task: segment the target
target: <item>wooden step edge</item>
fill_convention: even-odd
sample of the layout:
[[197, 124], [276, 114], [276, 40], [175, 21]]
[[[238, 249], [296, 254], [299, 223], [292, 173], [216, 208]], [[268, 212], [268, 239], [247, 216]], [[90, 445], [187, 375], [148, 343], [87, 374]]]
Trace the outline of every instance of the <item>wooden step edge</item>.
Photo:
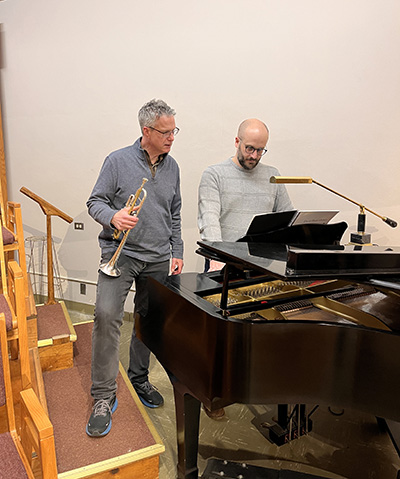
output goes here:
[[121, 475], [117, 477], [123, 477], [122, 467], [135, 463], [156, 457], [158, 463], [158, 456], [165, 451], [164, 446], [157, 444], [143, 449], [119, 456], [97, 463], [88, 465], [81, 468], [68, 471], [58, 474], [58, 479], [81, 479], [89, 476], [93, 477], [106, 471], [119, 471]]
[[56, 335], [51, 338], [43, 339], [37, 341], [37, 347], [40, 348], [47, 346], [57, 345], [60, 344], [72, 342], [75, 342], [77, 339], [76, 335]]
[[73, 322], [74, 326], [84, 325], [85, 324], [94, 323], [94, 319], [86, 319], [81, 321], [74, 323]]
[[59, 303], [61, 306], [63, 310], [64, 314], [70, 333], [70, 340], [72, 341], [76, 341], [77, 339], [77, 337], [75, 329], [67, 309], [64, 301], [59, 301]]

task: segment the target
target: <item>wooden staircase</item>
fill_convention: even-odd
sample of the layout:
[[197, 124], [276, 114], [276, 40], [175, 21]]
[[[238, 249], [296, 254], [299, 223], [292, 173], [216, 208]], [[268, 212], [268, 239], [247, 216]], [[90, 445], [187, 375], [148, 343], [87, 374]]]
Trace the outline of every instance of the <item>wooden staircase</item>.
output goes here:
[[[117, 410], [113, 415], [113, 424], [110, 434], [102, 438], [90, 438], [85, 432], [86, 424], [92, 408], [92, 399], [90, 395], [91, 375], [91, 342], [92, 322], [75, 325], [76, 340], [71, 342], [73, 348], [72, 367], [61, 368], [60, 361], [55, 369], [48, 369], [50, 353], [42, 364], [47, 368], [42, 375], [48, 411], [54, 430], [58, 474], [58, 478], [104, 478], [109, 477], [147, 479], [158, 479], [159, 455], [164, 451], [164, 447], [145, 410], [137, 396], [122, 366], [117, 379], [119, 404]], [[59, 345], [45, 347], [58, 349]], [[39, 348], [39, 357], [42, 357]]]
[[[131, 384], [121, 364], [117, 380], [119, 405], [113, 416], [113, 425], [110, 433], [102, 438], [91, 438], [85, 433], [86, 423], [92, 409], [92, 399], [90, 395], [91, 375], [91, 340], [92, 322], [82, 323], [72, 325], [64, 304], [59, 302], [59, 307], [52, 306], [52, 311], [43, 311], [44, 307], [38, 306], [38, 331], [51, 331], [55, 334], [48, 338], [39, 337], [36, 345], [30, 347], [29, 352], [32, 387], [49, 417], [54, 429], [55, 449], [57, 465], [57, 478], [125, 479], [157, 479], [159, 475], [159, 456], [165, 449], [159, 436]], [[58, 335], [54, 325], [50, 328], [41, 326], [41, 321], [49, 321], [49, 315], [61, 313], [67, 324], [61, 324]], [[20, 384], [19, 369], [15, 360], [13, 369], [13, 382]], [[38, 470], [37, 479], [42, 479]], [[64, 334], [67, 327], [69, 334]]]

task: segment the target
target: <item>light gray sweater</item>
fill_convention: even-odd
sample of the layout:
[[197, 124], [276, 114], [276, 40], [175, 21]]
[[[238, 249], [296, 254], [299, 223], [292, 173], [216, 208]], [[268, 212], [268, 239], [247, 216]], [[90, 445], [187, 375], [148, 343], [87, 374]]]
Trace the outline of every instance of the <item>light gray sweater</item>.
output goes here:
[[180, 175], [178, 165], [171, 155], [166, 155], [157, 168], [154, 179], [151, 174], [150, 169], [138, 139], [134, 144], [111, 153], [105, 160], [94, 188], [87, 202], [88, 213], [104, 227], [99, 236], [99, 242], [103, 252], [114, 252], [120, 242], [112, 239], [113, 228], [110, 223], [115, 213], [124, 207], [130, 195], [135, 193], [142, 183], [142, 178], [147, 178], [148, 182], [144, 186], [147, 196], [139, 215], [139, 221], [135, 227], [129, 234], [123, 250], [126, 255], [147, 262], [157, 262], [167, 260], [171, 257], [183, 259], [183, 242], [181, 236], [181, 208]]
[[202, 240], [211, 241], [236, 241], [245, 235], [254, 215], [294, 209], [284, 185], [270, 183], [270, 176], [279, 176], [279, 171], [274, 167], [260, 163], [252, 170], [245, 170], [234, 163], [231, 158], [221, 163], [208, 167], [203, 173], [199, 188], [198, 226]]

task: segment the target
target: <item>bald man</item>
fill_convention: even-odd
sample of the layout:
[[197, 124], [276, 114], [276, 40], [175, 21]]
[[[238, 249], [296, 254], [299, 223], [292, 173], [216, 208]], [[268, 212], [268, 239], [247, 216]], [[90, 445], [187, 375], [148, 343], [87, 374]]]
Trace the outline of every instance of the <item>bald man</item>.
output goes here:
[[[266, 147], [269, 137], [269, 130], [263, 122], [257, 119], [247, 119], [240, 124], [235, 141], [236, 154], [224, 162], [208, 167], [203, 173], [199, 188], [198, 226], [202, 240], [211, 241], [236, 241], [245, 235], [254, 215], [294, 209], [284, 184], [270, 184], [270, 176], [280, 176], [279, 172], [275, 167], [264, 164], [259, 161], [267, 151]], [[209, 270], [216, 270], [221, 269], [223, 263], [211, 261]]]

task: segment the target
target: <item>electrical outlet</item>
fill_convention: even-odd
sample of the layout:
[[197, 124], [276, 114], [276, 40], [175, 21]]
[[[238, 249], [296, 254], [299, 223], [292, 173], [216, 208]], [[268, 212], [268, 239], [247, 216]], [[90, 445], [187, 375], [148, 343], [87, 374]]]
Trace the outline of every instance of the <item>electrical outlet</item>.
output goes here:
[[80, 222], [75, 222], [74, 225], [74, 229], [77, 230], [84, 230], [84, 223]]
[[85, 295], [86, 295], [86, 284], [82, 283], [80, 283], [80, 294]]

